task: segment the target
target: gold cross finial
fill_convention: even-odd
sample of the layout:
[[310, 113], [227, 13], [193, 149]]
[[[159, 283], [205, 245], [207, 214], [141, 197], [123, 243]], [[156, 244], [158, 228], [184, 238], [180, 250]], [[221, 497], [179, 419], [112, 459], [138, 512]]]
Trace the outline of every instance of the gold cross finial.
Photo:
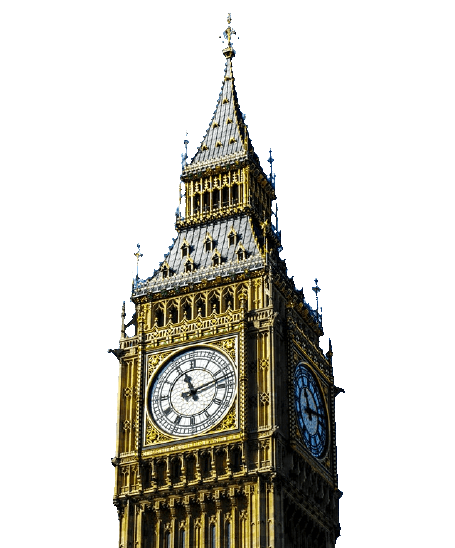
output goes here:
[[233, 35], [236, 35], [236, 31], [230, 26], [231, 20], [232, 22], [231, 13], [229, 13], [227, 19], [228, 25], [229, 25], [227, 29], [225, 30], [223, 34], [224, 38], [228, 41], [228, 45], [226, 49], [226, 51], [233, 51], [232, 46], [231, 39]]

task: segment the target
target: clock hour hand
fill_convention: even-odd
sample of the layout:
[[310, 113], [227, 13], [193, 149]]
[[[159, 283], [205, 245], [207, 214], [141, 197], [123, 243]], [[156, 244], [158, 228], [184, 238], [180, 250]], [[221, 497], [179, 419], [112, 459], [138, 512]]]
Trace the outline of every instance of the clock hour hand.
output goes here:
[[191, 377], [189, 377], [187, 373], [186, 375], [185, 373], [184, 380], [188, 385], [188, 389], [189, 387], [190, 391], [194, 390], [194, 387], [191, 381], [192, 380]]
[[197, 400], [198, 398], [197, 394], [196, 394], [195, 390], [191, 390], [187, 392], [182, 392], [181, 396], [187, 401], [191, 398], [194, 400]]
[[[311, 415], [315, 415], [321, 418], [324, 418], [324, 415], [321, 414], [315, 410], [311, 409], [308, 405], [306, 408], [305, 406], [305, 412], [309, 413]], [[312, 416], [310, 416], [311, 421], [312, 420]]]

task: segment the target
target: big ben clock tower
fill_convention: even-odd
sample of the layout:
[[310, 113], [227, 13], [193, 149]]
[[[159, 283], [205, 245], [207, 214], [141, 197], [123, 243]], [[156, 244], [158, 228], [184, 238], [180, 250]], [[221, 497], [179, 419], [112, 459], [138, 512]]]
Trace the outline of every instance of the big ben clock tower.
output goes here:
[[302, 292], [296, 289], [280, 256], [280, 234], [272, 222], [272, 203], [276, 198], [273, 174], [263, 173], [240, 108], [234, 83], [231, 17], [226, 30], [225, 71], [216, 109], [202, 143], [190, 163], [184, 165], [181, 178], [184, 189], [184, 210], [176, 216], [176, 236], [168, 254], [150, 278], [134, 280], [131, 299], [137, 308], [132, 320], [136, 334], [127, 337], [124, 307], [119, 349], [113, 351], [120, 361], [116, 455], [112, 462], [115, 467], [115, 502], [119, 518], [119, 547], [129, 548], [333, 548], [339, 533], [338, 507], [341, 494], [337, 484], [334, 402], [338, 390], [334, 384], [331, 347], [325, 356], [318, 343], [323, 333], [321, 316], [306, 303]]

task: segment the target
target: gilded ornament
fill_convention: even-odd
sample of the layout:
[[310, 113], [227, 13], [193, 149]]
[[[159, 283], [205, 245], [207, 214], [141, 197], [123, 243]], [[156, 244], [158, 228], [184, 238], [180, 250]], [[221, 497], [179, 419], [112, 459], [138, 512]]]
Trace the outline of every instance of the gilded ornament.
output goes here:
[[235, 361], [236, 356], [235, 345], [235, 341], [234, 337], [229, 339], [223, 339], [218, 341], [214, 341], [213, 345], [214, 344], [220, 347], [230, 356], [233, 361]]
[[172, 438], [162, 433], [157, 429], [155, 427], [151, 421], [147, 418], [146, 439], [146, 445], [150, 445], [156, 443], [161, 443], [172, 440]]
[[236, 403], [235, 401], [230, 410], [223, 420], [211, 430], [210, 429], [209, 433], [218, 432], [229, 430], [236, 428], [237, 423], [236, 418]]

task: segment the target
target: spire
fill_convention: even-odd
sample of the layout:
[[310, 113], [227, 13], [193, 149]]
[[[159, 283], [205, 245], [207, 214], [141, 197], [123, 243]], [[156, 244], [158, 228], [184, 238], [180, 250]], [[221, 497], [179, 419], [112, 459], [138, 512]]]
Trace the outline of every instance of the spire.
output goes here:
[[[247, 156], [249, 151], [253, 152], [253, 149], [245, 122], [245, 116], [241, 112], [235, 87], [232, 65], [232, 59], [235, 55], [231, 40], [236, 31], [229, 25], [223, 34], [229, 45], [223, 50], [223, 54], [226, 58], [224, 77], [216, 108], [204, 138], [196, 154], [188, 167], [190, 170], [198, 164], [221, 160], [238, 159], [243, 156]], [[229, 13], [228, 21], [230, 25], [231, 17]]]

